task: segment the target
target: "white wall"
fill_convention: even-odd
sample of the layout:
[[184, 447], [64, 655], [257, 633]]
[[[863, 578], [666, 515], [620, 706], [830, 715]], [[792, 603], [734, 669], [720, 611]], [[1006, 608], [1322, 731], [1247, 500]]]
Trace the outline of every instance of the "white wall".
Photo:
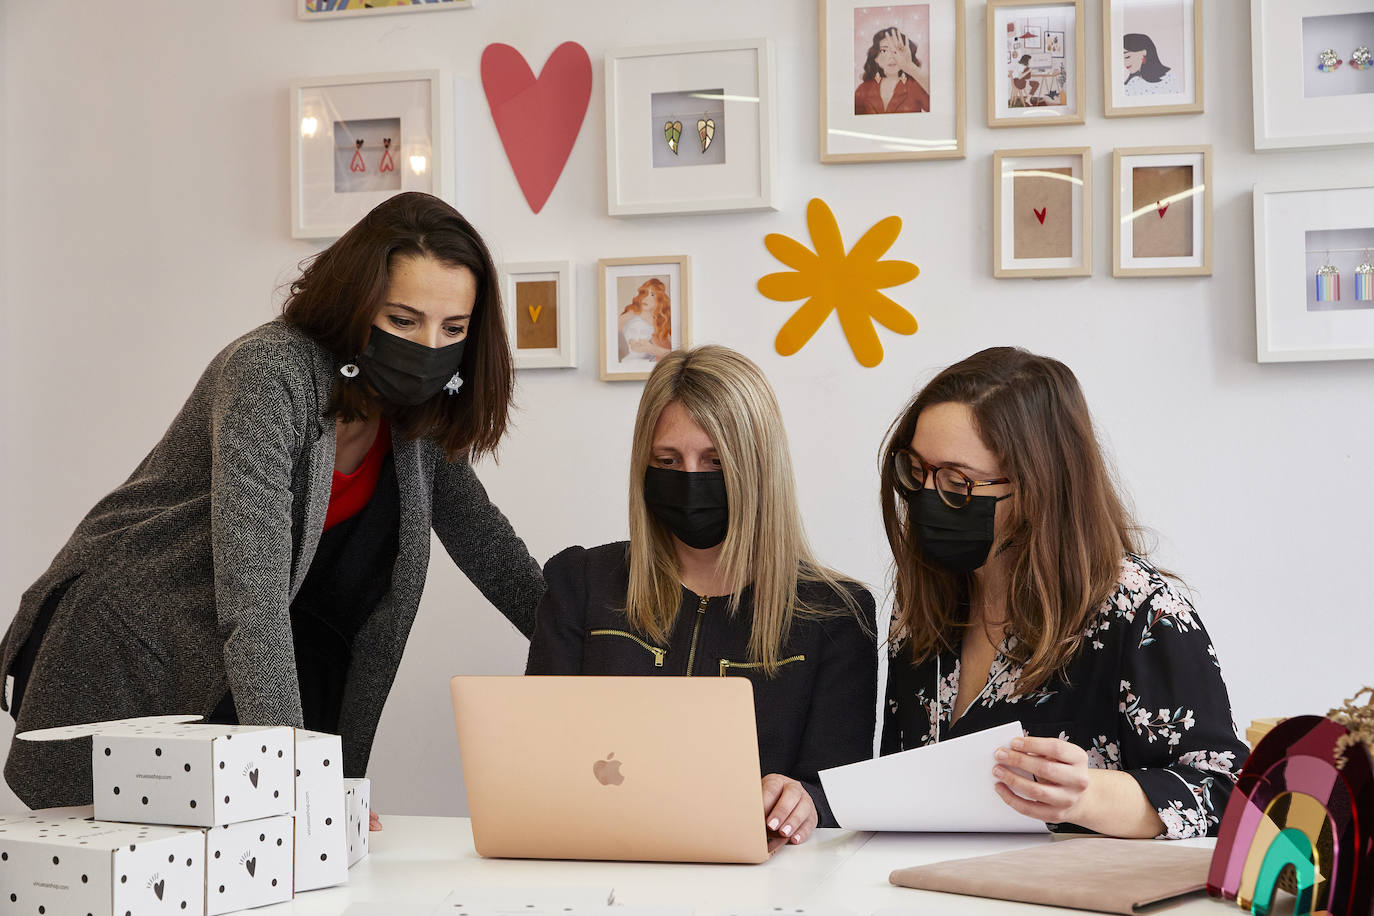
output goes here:
[[[1235, 0], [1207, 4], [1205, 116], [1103, 120], [1099, 4], [1087, 3], [1088, 124], [1078, 127], [991, 131], [984, 126], [984, 3], [968, 3], [968, 159], [948, 162], [820, 166], [817, 151], [816, 4], [791, 0], [693, 2], [490, 0], [474, 10], [320, 23], [297, 23], [289, 0], [112, 4], [58, 0], [3, 5], [4, 171], [3, 462], [0, 484], [0, 618], [6, 618], [88, 508], [126, 475], [162, 432], [208, 359], [233, 336], [273, 315], [276, 288], [315, 247], [289, 239], [287, 84], [291, 77], [446, 66], [456, 78], [457, 203], [508, 260], [568, 258], [576, 262], [582, 368], [521, 374], [519, 422], [497, 464], [479, 469], [490, 492], [541, 561], [566, 545], [623, 538], [626, 449], [640, 385], [599, 383], [594, 364], [595, 259], [685, 252], [693, 257], [697, 339], [734, 345], [761, 363], [774, 381], [788, 421], [806, 518], [820, 555], [840, 569], [881, 585], [888, 563], [876, 505], [876, 454], [882, 434], [910, 391], [936, 369], [987, 345], [1014, 343], [1064, 359], [1079, 375], [1143, 521], [1160, 532], [1157, 560], [1185, 574], [1219, 649], [1241, 726], [1254, 716], [1324, 711], [1368, 680], [1374, 620], [1365, 574], [1373, 556], [1374, 362], [1256, 364], [1250, 189], [1255, 180], [1371, 174], [1370, 149], [1252, 153], [1248, 7]], [[783, 204], [779, 213], [616, 220], [606, 217], [601, 55], [608, 47], [761, 35], [777, 42]], [[464, 809], [445, 680], [453, 673], [519, 672], [525, 646], [436, 548], [427, 594], [372, 757], [376, 808], [385, 813], [461, 813]], [[777, 357], [771, 341], [791, 308], [759, 297], [755, 279], [778, 268], [761, 243], [769, 231], [805, 236], [804, 204], [817, 194], [832, 203], [849, 242], [879, 218], [898, 212], [906, 225], [891, 255], [918, 262], [922, 276], [896, 293], [922, 323], [913, 339], [882, 333], [887, 359], [872, 371], [855, 363], [833, 321], [796, 357]], [[1215, 145], [1215, 276], [1205, 279], [1111, 280], [1109, 235], [1111, 147], [1203, 142]], [[1095, 277], [1047, 282], [990, 278], [990, 159], [993, 148], [1088, 145], [1095, 151]], [[562, 179], [541, 215], [530, 214], [507, 165], [481, 95], [477, 60], [487, 42], [512, 42], [537, 66], [564, 39], [584, 43], [596, 64], [592, 107]]]

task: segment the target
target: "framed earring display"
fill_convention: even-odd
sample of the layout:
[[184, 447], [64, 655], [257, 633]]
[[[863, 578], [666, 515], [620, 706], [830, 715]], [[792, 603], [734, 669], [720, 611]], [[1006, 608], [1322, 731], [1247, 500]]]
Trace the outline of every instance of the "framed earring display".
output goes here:
[[1119, 117], [1198, 113], [1203, 112], [1203, 0], [1107, 0], [1103, 8], [1104, 116]]
[[1113, 198], [1113, 277], [1159, 276], [1199, 276], [1212, 274], [1212, 187], [1210, 146], [1120, 148], [1113, 152], [1114, 193]]
[[1374, 61], [1369, 50], [1374, 47], [1374, 8], [1365, 0], [1251, 0], [1251, 15], [1254, 145], [1257, 150], [1300, 147], [1325, 147], [1374, 143]]
[[987, 7], [988, 119], [989, 127], [1013, 127], [1084, 124], [1084, 46], [1083, 1], [1049, 2], [1042, 0], [989, 0]]
[[293, 238], [336, 239], [381, 201], [402, 191], [423, 191], [447, 200], [451, 198], [446, 157], [450, 106], [449, 81], [438, 70], [300, 79], [291, 82], [291, 209]]
[[686, 256], [603, 259], [598, 262], [599, 314], [599, 372], [602, 381], [646, 380], [659, 358], [672, 350], [690, 346], [690, 259]]
[[1092, 268], [1091, 193], [1091, 159], [1088, 147], [1072, 148], [1005, 150], [993, 152], [993, 275], [998, 278], [1090, 276]]
[[1259, 362], [1374, 359], [1374, 207], [1374, 186], [1352, 180], [1318, 184], [1258, 183], [1254, 189], [1254, 217], [1257, 356]]
[[614, 217], [675, 213], [705, 213], [777, 209], [777, 160], [774, 100], [774, 51], [770, 39], [712, 42], [610, 51], [605, 54], [608, 213]]
[[869, 0], [820, 0], [819, 45], [821, 159], [822, 163], [961, 158], [965, 157], [965, 14], [962, 0], [932, 0], [879, 4]]
[[298, 19], [309, 21], [400, 13], [412, 13], [459, 9], [470, 9], [476, 5], [476, 0], [392, 0], [388, 2], [376, 0], [295, 0]]
[[572, 296], [573, 265], [567, 261], [506, 263], [500, 267], [502, 301], [510, 336], [516, 369], [572, 368], [577, 366], [575, 305]]

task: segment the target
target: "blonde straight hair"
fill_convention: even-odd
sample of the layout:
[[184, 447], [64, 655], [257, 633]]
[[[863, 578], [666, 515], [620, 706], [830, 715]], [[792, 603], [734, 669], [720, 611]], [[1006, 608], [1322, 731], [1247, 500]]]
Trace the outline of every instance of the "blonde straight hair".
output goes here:
[[721, 556], [725, 580], [734, 584], [728, 611], [736, 614], [744, 587], [753, 584], [753, 619], [748, 650], [750, 662], [759, 663], [770, 677], [775, 673], [795, 617], [833, 616], [839, 609], [807, 603], [798, 594], [799, 582], [823, 583], [862, 621], [850, 581], [817, 563], [807, 542], [797, 504], [790, 454], [778, 404], [762, 371], [745, 356], [722, 346], [711, 345], [671, 352], [659, 360], [643, 390], [634, 428], [629, 483], [629, 577], [626, 613], [632, 626], [658, 643], [667, 641], [681, 603], [681, 583], [672, 534], [649, 512], [644, 499], [644, 476], [652, 456], [654, 432], [663, 410], [677, 401], [709, 437], [720, 459], [727, 491], [729, 522]]

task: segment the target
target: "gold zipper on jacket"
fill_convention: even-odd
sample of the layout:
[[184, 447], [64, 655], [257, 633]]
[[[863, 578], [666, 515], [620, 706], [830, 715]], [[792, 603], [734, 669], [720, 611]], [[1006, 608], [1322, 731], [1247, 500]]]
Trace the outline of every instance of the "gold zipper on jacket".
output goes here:
[[[747, 669], [755, 669], [763, 667], [763, 663], [759, 662], [739, 662], [722, 659], [719, 662], [719, 676], [727, 676], [727, 671], [732, 668]], [[805, 655], [801, 654], [779, 660], [778, 667], [791, 663], [805, 660]]]
[[633, 634], [626, 631], [613, 629], [596, 629], [589, 631], [589, 636], [608, 635], [614, 635], [624, 637], [632, 640], [654, 655], [655, 667], [663, 667], [665, 654], [667, 650], [656, 647], [646, 642]]
[[692, 676], [693, 672], [693, 666], [697, 645], [700, 625], [705, 613], [709, 597], [707, 596], [701, 596], [697, 610], [698, 615], [694, 626], [692, 639], [689, 652], [689, 659], [687, 665], [686, 676]]

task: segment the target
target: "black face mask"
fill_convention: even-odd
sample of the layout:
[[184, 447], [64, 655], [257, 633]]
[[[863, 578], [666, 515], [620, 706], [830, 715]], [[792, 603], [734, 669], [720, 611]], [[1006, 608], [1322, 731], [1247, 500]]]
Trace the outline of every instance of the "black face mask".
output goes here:
[[391, 334], [377, 327], [372, 327], [367, 345], [357, 362], [370, 384], [385, 401], [396, 406], [417, 406], [442, 391], [460, 369], [466, 339], [440, 348], [432, 348]]
[[708, 549], [721, 543], [727, 535], [729, 514], [724, 476], [721, 471], [687, 472], [651, 467], [646, 469], [644, 481], [644, 498], [649, 511], [682, 542], [696, 549]]
[[960, 509], [954, 509], [945, 504], [934, 489], [924, 488], [914, 496], [906, 495], [914, 537], [924, 554], [936, 564], [952, 572], [966, 574], [975, 571], [986, 562], [994, 540], [994, 523], [996, 503], [1007, 497], [973, 496], [968, 505]]

